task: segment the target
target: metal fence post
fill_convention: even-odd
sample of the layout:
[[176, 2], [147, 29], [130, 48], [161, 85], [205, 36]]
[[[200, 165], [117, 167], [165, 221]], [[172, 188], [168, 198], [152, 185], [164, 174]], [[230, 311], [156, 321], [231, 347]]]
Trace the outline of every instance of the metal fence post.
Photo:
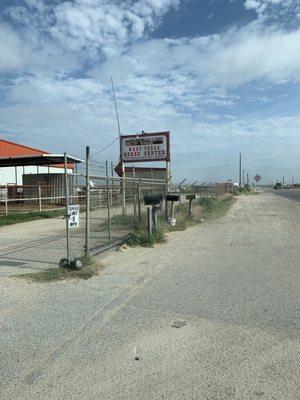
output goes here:
[[153, 169], [151, 169], [151, 195], [153, 192], [153, 180], [154, 178], [153, 173]]
[[90, 185], [89, 168], [90, 148], [88, 145], [86, 148], [86, 210], [85, 239], [85, 257], [89, 257], [90, 241]]
[[141, 196], [140, 189], [141, 191], [140, 187], [140, 183], [137, 183], [137, 197], [138, 213], [138, 225], [140, 228], [141, 224], [141, 201], [140, 194]]
[[[112, 178], [111, 185], [111, 205], [113, 205], [113, 199], [114, 185], [114, 181]], [[111, 161], [111, 177], [114, 178], [114, 174], [113, 161]]]
[[8, 188], [6, 184], [5, 191], [5, 214], [7, 217], [8, 213]]
[[66, 236], [67, 252], [67, 256], [68, 264], [70, 264], [70, 246], [69, 227], [69, 199], [68, 180], [67, 161], [67, 155], [68, 154], [64, 153], [64, 179], [65, 193], [66, 213]]
[[110, 197], [109, 180], [108, 161], [106, 161], [106, 174], [107, 178], [106, 182], [107, 196], [107, 209], [108, 235], [109, 243], [111, 243], [111, 209], [110, 211], [111, 204]]
[[133, 203], [134, 221], [134, 227], [136, 227], [137, 223], [137, 212], [136, 195], [136, 181], [135, 172], [135, 168], [134, 166], [132, 170], [133, 172]]
[[41, 192], [41, 188], [39, 184], [38, 189], [39, 203], [39, 212], [43, 211], [42, 210], [42, 205]]

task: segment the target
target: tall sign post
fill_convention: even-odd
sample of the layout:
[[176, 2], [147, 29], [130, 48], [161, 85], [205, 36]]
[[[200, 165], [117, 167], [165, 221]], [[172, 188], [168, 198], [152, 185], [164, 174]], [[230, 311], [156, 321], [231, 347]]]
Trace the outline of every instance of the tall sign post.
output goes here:
[[126, 214], [126, 188], [125, 171], [125, 166], [124, 162], [121, 163], [122, 175], [122, 179], [121, 184], [122, 188], [122, 215], [125, 216]]

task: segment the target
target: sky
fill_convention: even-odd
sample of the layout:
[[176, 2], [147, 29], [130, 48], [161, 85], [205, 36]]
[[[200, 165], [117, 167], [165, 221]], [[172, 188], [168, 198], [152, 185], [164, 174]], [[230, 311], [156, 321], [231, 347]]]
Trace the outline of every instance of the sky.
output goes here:
[[238, 179], [238, 154], [242, 153], [244, 171], [252, 177], [258, 173], [265, 183], [281, 179], [284, 174], [287, 183], [293, 178], [300, 181], [300, 0], [22, 0], [0, 0], [0, 137], [53, 152], [67, 152], [76, 156], [83, 156], [86, 145], [90, 145], [93, 161], [112, 160], [118, 162], [119, 150], [117, 141], [107, 147], [118, 135], [110, 78], [113, 77], [117, 100], [122, 134], [134, 134], [142, 132], [171, 131], [171, 168], [173, 178], [213, 182]]

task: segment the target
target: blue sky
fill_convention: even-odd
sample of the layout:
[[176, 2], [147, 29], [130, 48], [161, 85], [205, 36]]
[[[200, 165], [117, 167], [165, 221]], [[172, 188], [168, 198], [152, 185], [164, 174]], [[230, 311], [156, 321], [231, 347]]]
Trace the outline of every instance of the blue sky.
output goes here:
[[177, 179], [188, 177], [192, 180], [220, 181], [230, 178], [236, 181], [238, 153], [243, 152], [245, 169], [252, 176], [259, 172], [265, 182], [279, 178], [284, 174], [287, 180], [293, 175], [300, 181], [300, 81], [300, 0], [294, 0], [93, 0], [53, 1], [39, 0], [1, 0], [0, 7], [0, 131], [2, 137], [55, 152], [66, 150], [75, 155], [83, 155], [85, 145], [89, 144], [96, 160], [118, 159], [118, 143], [99, 153], [100, 149], [117, 137], [116, 124], [109, 78], [113, 76], [117, 94], [122, 134], [133, 132], [170, 130], [172, 135], [172, 175]]

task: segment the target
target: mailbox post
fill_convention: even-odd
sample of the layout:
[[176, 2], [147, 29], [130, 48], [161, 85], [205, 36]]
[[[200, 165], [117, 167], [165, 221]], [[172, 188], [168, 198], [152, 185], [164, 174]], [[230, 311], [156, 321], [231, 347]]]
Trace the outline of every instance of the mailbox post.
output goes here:
[[192, 201], [196, 199], [196, 195], [194, 194], [190, 194], [186, 195], [186, 200], [190, 201], [189, 202], [188, 214], [191, 219], [192, 215]]
[[166, 196], [166, 202], [171, 202], [171, 215], [168, 219], [168, 222], [173, 228], [176, 224], [175, 211], [174, 202], [178, 202], [180, 196], [177, 194], [170, 194]]
[[161, 194], [153, 194], [145, 196], [144, 197], [144, 202], [147, 207], [147, 214], [148, 228], [148, 232], [149, 238], [152, 234], [153, 228], [153, 224], [155, 228], [157, 225], [157, 217], [156, 213], [159, 208], [160, 210], [161, 203], [163, 199], [163, 195]]
[[147, 213], [148, 229], [148, 236], [151, 237], [153, 229], [153, 223], [152, 219], [153, 213], [153, 208], [154, 207], [151, 206], [147, 207]]

